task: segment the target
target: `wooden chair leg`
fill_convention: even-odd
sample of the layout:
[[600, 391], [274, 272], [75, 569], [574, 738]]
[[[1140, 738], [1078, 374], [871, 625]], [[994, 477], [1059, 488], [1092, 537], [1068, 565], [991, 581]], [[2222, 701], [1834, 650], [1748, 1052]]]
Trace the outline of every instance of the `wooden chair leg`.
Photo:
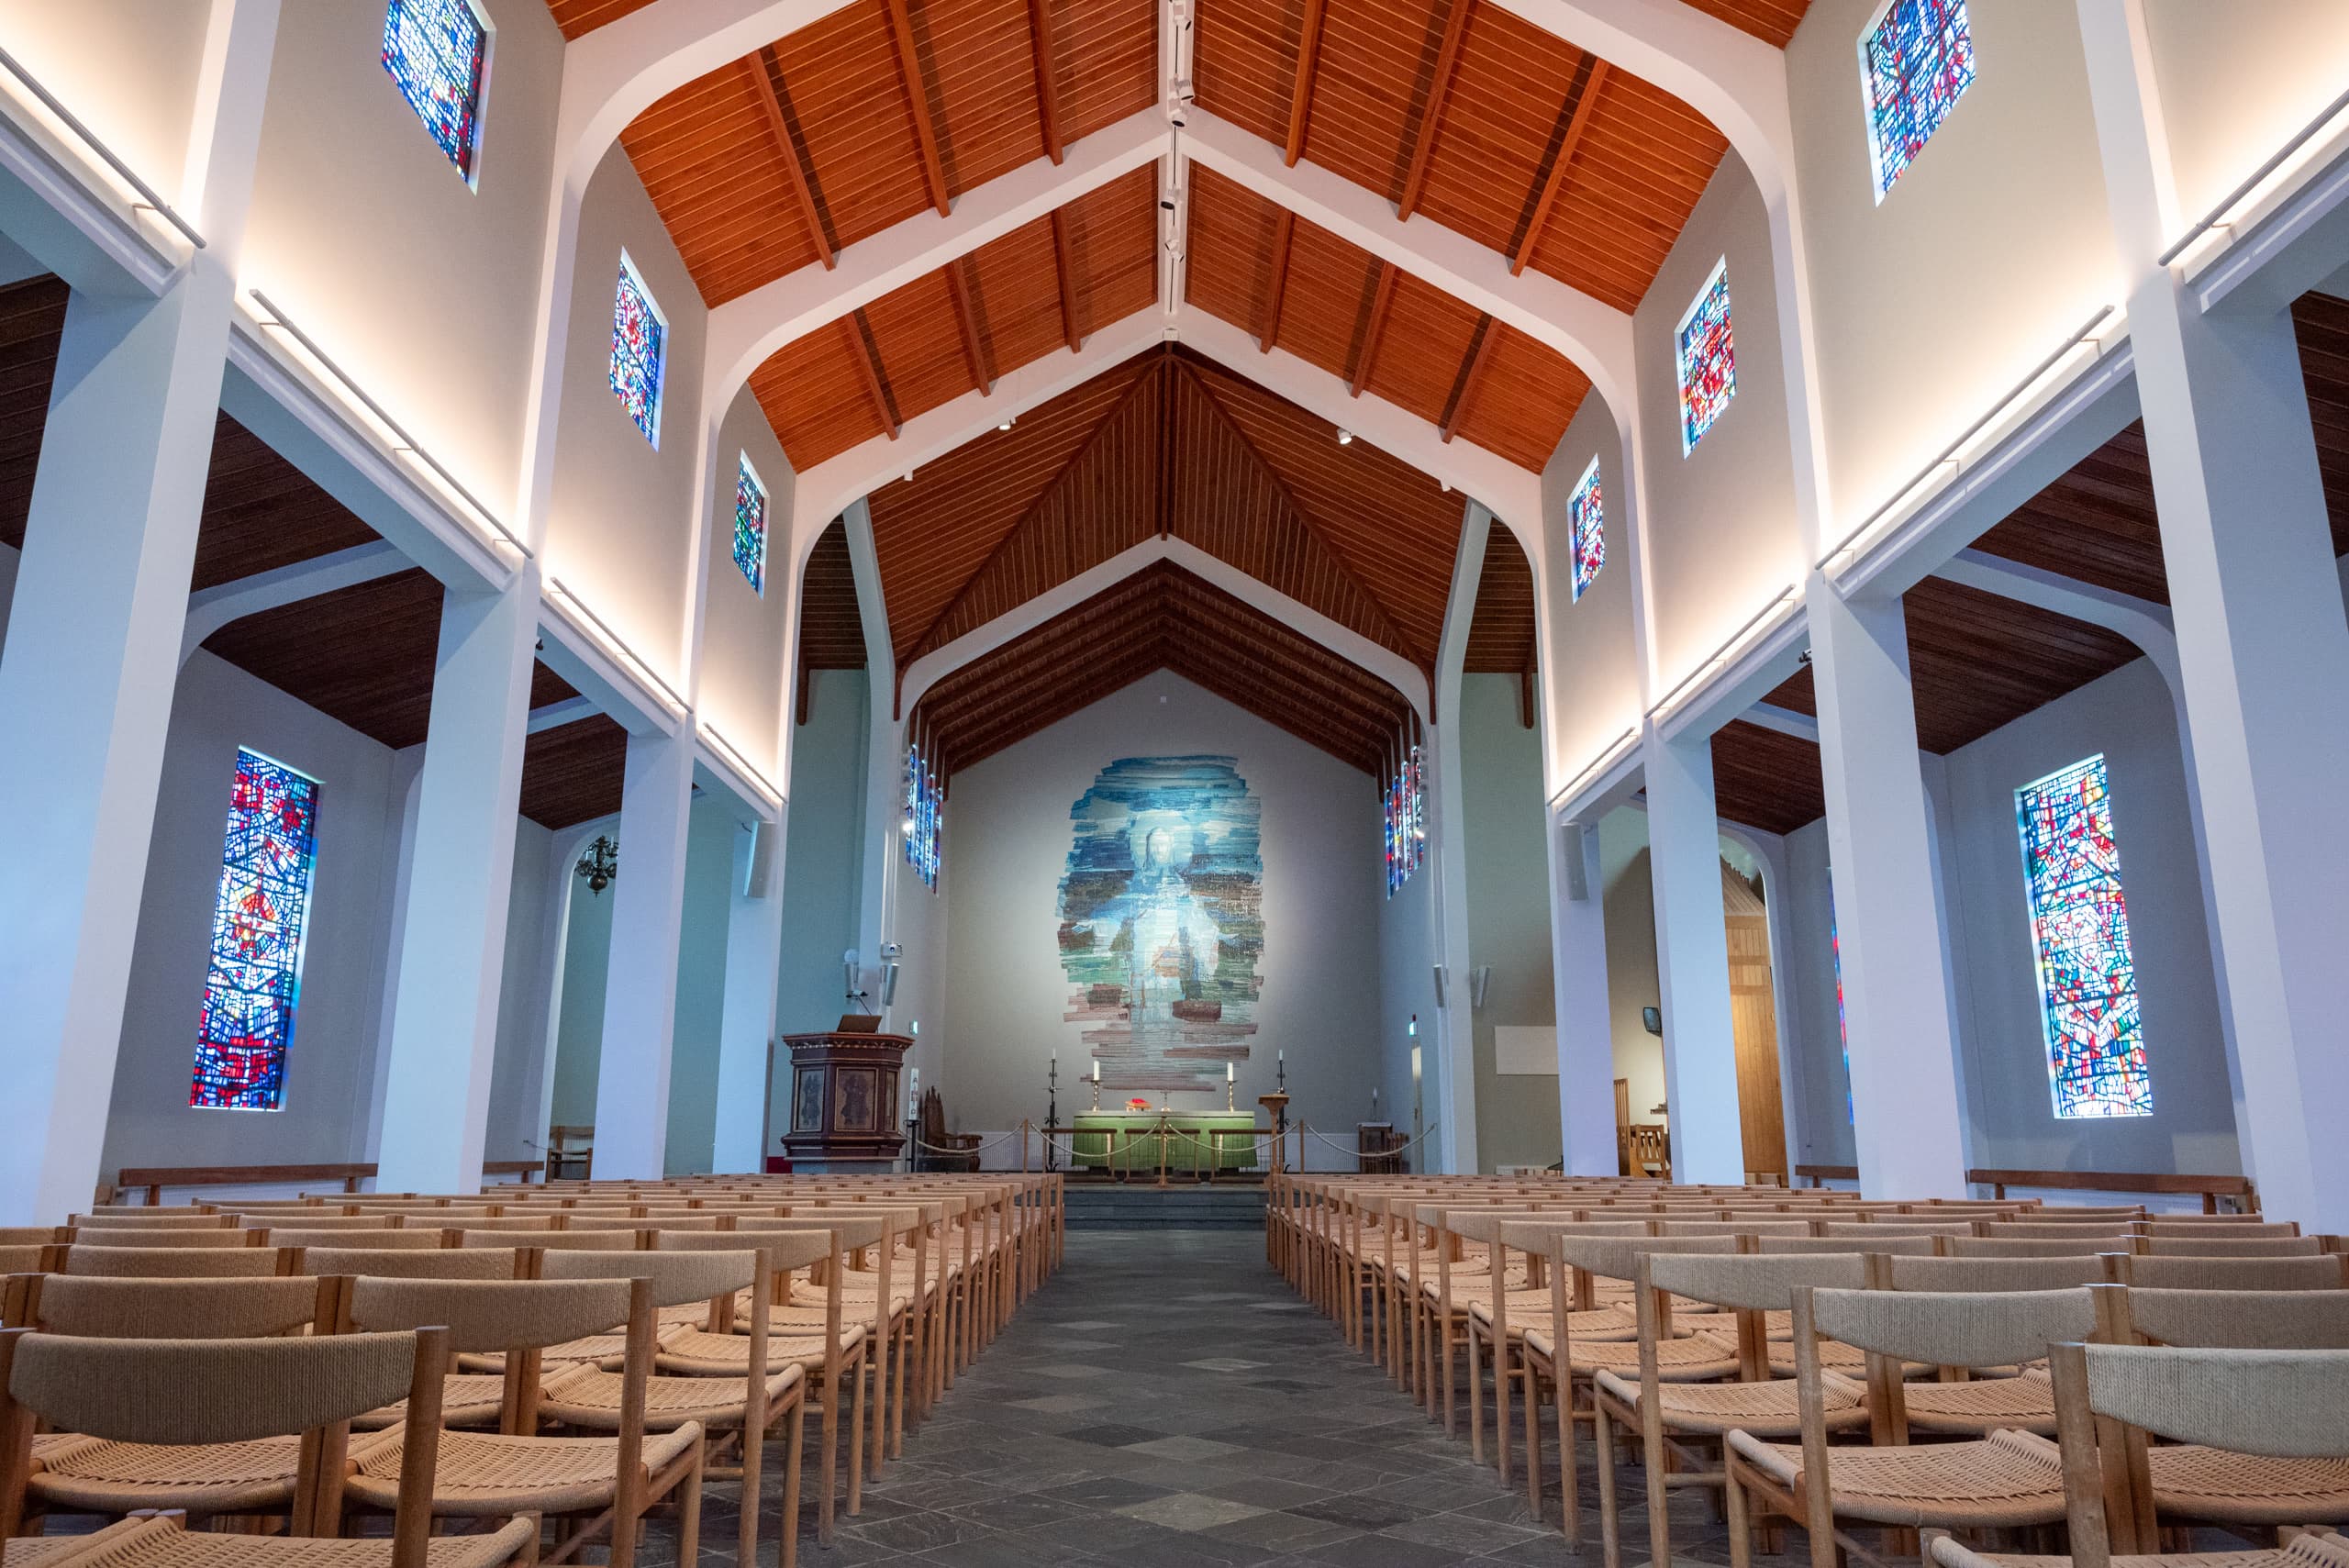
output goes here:
[[[804, 1382], [790, 1411], [785, 1459], [786, 1468], [784, 1504], [784, 1534], [779, 1553], [779, 1568], [795, 1568], [801, 1498], [805, 1426], [805, 1386]], [[754, 1500], [745, 1495], [744, 1507], [754, 1507]]]
[[1511, 1373], [1507, 1339], [1497, 1320], [1494, 1334], [1494, 1366], [1496, 1462], [1498, 1479], [1505, 1488], [1511, 1483]]
[[852, 1517], [861, 1514], [864, 1463], [864, 1437], [867, 1410], [865, 1364], [871, 1354], [872, 1348], [869, 1340], [859, 1350], [857, 1356], [847, 1370], [852, 1391], [852, 1406], [849, 1455], [849, 1481], [847, 1512]]
[[1620, 1521], [1616, 1485], [1615, 1460], [1610, 1425], [1594, 1388], [1593, 1400], [1594, 1445], [1598, 1474], [1602, 1561], [1605, 1568], [1620, 1568]]
[[1539, 1386], [1530, 1360], [1524, 1362], [1523, 1374], [1525, 1381], [1523, 1410], [1525, 1461], [1527, 1471], [1529, 1501], [1534, 1518], [1538, 1521], [1541, 1505], [1540, 1491]]
[[[680, 1510], [679, 1563], [697, 1563], [699, 1560], [699, 1529], [707, 1443], [706, 1437], [695, 1444], [688, 1471], [681, 1482]], [[745, 1491], [745, 1500], [753, 1500], [754, 1495]]]
[[1751, 1568], [1753, 1546], [1747, 1497], [1735, 1474], [1734, 1462], [1725, 1457], [1725, 1468], [1728, 1472], [1725, 1485], [1725, 1507], [1728, 1518], [1729, 1548], [1732, 1568]]
[[768, 1425], [753, 1423], [771, 1416], [764, 1410], [746, 1415], [742, 1435], [740, 1494], [738, 1525], [738, 1562], [756, 1563], [759, 1529], [759, 1510], [764, 1445], [770, 1430]]
[[1483, 1386], [1479, 1349], [1473, 1317], [1468, 1317], [1465, 1325], [1464, 1337], [1472, 1461], [1479, 1464], [1484, 1463], [1483, 1402]]
[[1668, 1507], [1671, 1462], [1660, 1424], [1651, 1410], [1643, 1420], [1642, 1435], [1652, 1562], [1669, 1563], [1670, 1532]]

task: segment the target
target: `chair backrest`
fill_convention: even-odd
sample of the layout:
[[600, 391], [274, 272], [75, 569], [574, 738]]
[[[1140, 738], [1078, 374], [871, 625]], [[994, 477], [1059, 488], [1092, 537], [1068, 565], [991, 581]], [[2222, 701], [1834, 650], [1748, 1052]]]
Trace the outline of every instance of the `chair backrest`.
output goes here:
[[69, 1217], [68, 1225], [77, 1229], [238, 1229], [239, 1223], [235, 1216], [209, 1210], [185, 1207], [102, 1209]]
[[2108, 1286], [2099, 1289], [2117, 1304], [2121, 1320], [2135, 1333], [2163, 1345], [2199, 1349], [2315, 1349], [2349, 1351], [2349, 1291], [2171, 1290]]
[[230, 1228], [214, 1227], [209, 1228], [139, 1226], [109, 1226], [96, 1232], [76, 1229], [76, 1239], [102, 1238], [104, 1246], [117, 1247], [198, 1248], [203, 1247], [233, 1248], [257, 1244], [258, 1233]]
[[1913, 1220], [1896, 1217], [1878, 1221], [1830, 1218], [1820, 1221], [1820, 1234], [1826, 1238], [1865, 1237], [1872, 1242], [1877, 1239], [1896, 1237], [1973, 1236], [1975, 1228], [1971, 1221]]
[[44, 1272], [54, 1256], [50, 1247], [38, 1244], [0, 1244], [0, 1276]]
[[529, 1277], [524, 1264], [539, 1255], [528, 1249], [383, 1249], [368, 1246], [307, 1246], [288, 1251], [299, 1260], [299, 1266], [314, 1273], [387, 1278], [507, 1280]]
[[564, 1251], [546, 1253], [541, 1262], [542, 1280], [623, 1280], [640, 1278], [651, 1281], [655, 1307], [666, 1307], [707, 1301], [756, 1286], [760, 1274], [761, 1253], [756, 1249], [699, 1251]]
[[771, 1267], [777, 1272], [804, 1269], [836, 1254], [829, 1229], [811, 1225], [796, 1229], [729, 1233], [665, 1232], [659, 1237], [657, 1251], [663, 1252], [732, 1251], [751, 1246], [768, 1253]]
[[1990, 1258], [2034, 1258], [2090, 1256], [2105, 1252], [2126, 1252], [2132, 1249], [2134, 1237], [2107, 1235], [2084, 1227], [2087, 1233], [2073, 1240], [2055, 1237], [1944, 1237], [1943, 1241], [1948, 1256]]
[[322, 1210], [279, 1211], [238, 1214], [232, 1217], [245, 1229], [266, 1229], [280, 1225], [295, 1225], [306, 1229], [376, 1231], [402, 1229], [410, 1222], [407, 1216], [400, 1211], [344, 1215]]
[[312, 1229], [305, 1223], [269, 1227], [264, 1232], [268, 1247], [298, 1247], [317, 1246], [364, 1249], [373, 1251], [424, 1251], [446, 1247], [446, 1232], [429, 1224], [412, 1229], [346, 1230]]
[[1634, 1277], [1639, 1259], [1654, 1253], [1731, 1254], [1737, 1251], [1737, 1239], [1732, 1236], [1694, 1237], [1586, 1237], [1561, 1234], [1553, 1242], [1553, 1257], [1564, 1264], [1598, 1277], [1628, 1281]]
[[1881, 1355], [1941, 1366], [1978, 1367], [2009, 1365], [2041, 1359], [2050, 1344], [2087, 1339], [2096, 1327], [2095, 1307], [2087, 1288], [2067, 1290], [1955, 1293], [1825, 1289], [1798, 1291], [1795, 1302], [1798, 1340], [1802, 1335], [1805, 1305], [1817, 1334]]
[[279, 1272], [279, 1256], [274, 1251], [262, 1248], [157, 1248], [77, 1244], [64, 1248], [61, 1273], [79, 1275], [156, 1279], [188, 1278], [252, 1278], [272, 1276]]
[[1878, 1283], [1895, 1290], [1968, 1293], [2061, 1290], [2104, 1282], [2106, 1260], [2092, 1254], [2052, 1257], [1889, 1258]]
[[407, 1397], [417, 1364], [437, 1364], [420, 1336], [411, 1332], [192, 1340], [85, 1337], [12, 1329], [4, 1339], [11, 1350], [5, 1387], [17, 1404], [64, 1430], [119, 1441], [177, 1445], [234, 1442], [300, 1432], [341, 1421]]
[[451, 1233], [459, 1236], [459, 1247], [511, 1248], [519, 1245], [549, 1251], [564, 1250], [596, 1251], [641, 1250], [640, 1244], [650, 1233], [641, 1229], [612, 1230], [598, 1229], [521, 1232], [475, 1229], [470, 1227]]
[[[1935, 1239], [1931, 1236], [1906, 1235], [1895, 1230], [1888, 1234], [1839, 1235], [1814, 1237], [1764, 1236], [1757, 1239], [1755, 1251], [1761, 1255], [1788, 1255], [1854, 1252], [1903, 1256], [1931, 1256], [1934, 1253]], [[1885, 1229], [1863, 1226], [1853, 1229], [1865, 1232]]]
[[68, 1239], [65, 1229], [61, 1227], [0, 1227], [0, 1246], [11, 1247], [23, 1246], [40, 1246], [62, 1241]]
[[2234, 1215], [2149, 1215], [2145, 1223], [2149, 1233], [2157, 1236], [2180, 1235], [2202, 1235], [2228, 1237], [2299, 1236], [2301, 1232], [2297, 1221], [2267, 1221], [2255, 1212]]
[[26, 1296], [23, 1325], [52, 1334], [124, 1339], [149, 1338], [242, 1340], [282, 1334], [314, 1325], [332, 1309], [334, 1283], [312, 1275], [245, 1279], [150, 1279], [54, 1274], [41, 1277]]
[[2124, 1240], [2139, 1233], [2134, 1221], [2093, 1219], [2045, 1220], [2021, 1218], [1991, 1218], [1981, 1221], [1979, 1235], [2010, 1240], [2023, 1238], [2064, 1240], [2067, 1240], [2094, 1236]]
[[1654, 1221], [1654, 1234], [1663, 1237], [1738, 1235], [1798, 1237], [1810, 1235], [1810, 1221], [1799, 1218], [1775, 1218], [1768, 1219], [1701, 1219], [1664, 1218]]
[[2244, 1290], [2268, 1292], [2287, 1290], [2337, 1290], [2349, 1288], [2349, 1254], [2327, 1254], [2319, 1256], [2274, 1258], [2184, 1257], [2155, 1255], [2123, 1256], [2109, 1260], [2118, 1283], [2141, 1287], [2176, 1290]]
[[2322, 1240], [2314, 1236], [2254, 1235], [2237, 1238], [2200, 1234], [2178, 1235], [2158, 1232], [2137, 1240], [2137, 1250], [2149, 1255], [2248, 1258], [2287, 1257], [2318, 1255], [2324, 1251]]
[[347, 1317], [352, 1328], [364, 1331], [440, 1325], [449, 1329], [451, 1348], [461, 1352], [486, 1353], [543, 1347], [611, 1330], [629, 1318], [630, 1286], [626, 1280], [536, 1281], [421, 1280], [363, 1276], [351, 1282]]
[[1865, 1284], [1866, 1262], [1861, 1252], [1855, 1251], [1807, 1255], [1697, 1255], [1651, 1254], [1643, 1260], [1648, 1281], [1654, 1288], [1685, 1297], [1747, 1311], [1783, 1311], [1791, 1308], [1793, 1290], [1805, 1285], [1859, 1290]]
[[2059, 1386], [2084, 1379], [2087, 1403], [2095, 1412], [2163, 1437], [2247, 1454], [2281, 1458], [2349, 1457], [2349, 1351], [2322, 1350], [2185, 1349], [2093, 1344], [2060, 1346], [2052, 1360]]

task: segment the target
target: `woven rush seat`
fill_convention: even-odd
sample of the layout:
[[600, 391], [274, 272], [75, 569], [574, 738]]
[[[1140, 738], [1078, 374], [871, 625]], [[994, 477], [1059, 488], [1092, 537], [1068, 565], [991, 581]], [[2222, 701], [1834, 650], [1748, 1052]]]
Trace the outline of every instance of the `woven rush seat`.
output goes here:
[[[2349, 1568], [2349, 1541], [2336, 1535], [2308, 1533], [2279, 1549], [2232, 1550], [2205, 1553], [2112, 1554], [2109, 1560], [2110, 1568]], [[2074, 1568], [2072, 1558], [1979, 1552], [1947, 1537], [1936, 1538], [1930, 1561], [1941, 1568]]]
[[2052, 1437], [2056, 1428], [2052, 1380], [2044, 1370], [2032, 1370], [2015, 1376], [1952, 1382], [1920, 1381], [1904, 1389], [1904, 1405], [1909, 1425], [1929, 1430], [1985, 1433], [2000, 1429], [2026, 1429]]
[[[1657, 1408], [1667, 1427], [1676, 1431], [1722, 1433], [1737, 1429], [1758, 1434], [1797, 1434], [1800, 1429], [1798, 1385], [1789, 1378], [1762, 1382], [1664, 1383], [1655, 1392]], [[1831, 1430], [1865, 1425], [1868, 1418], [1864, 1385], [1829, 1373], [1821, 1378], [1822, 1405], [1827, 1424]], [[1594, 1374], [1599, 1389], [1634, 1412], [1642, 1409], [1644, 1391], [1634, 1372], [1628, 1377], [1605, 1369]]]
[[[750, 1340], [745, 1337], [695, 1331], [679, 1337], [657, 1350], [654, 1363], [659, 1372], [697, 1377], [740, 1377], [748, 1374]], [[769, 1370], [777, 1372], [793, 1367], [821, 1367], [829, 1349], [820, 1330], [814, 1335], [790, 1334], [778, 1326], [770, 1338], [767, 1351]], [[853, 1352], [864, 1340], [863, 1325], [842, 1325], [841, 1352]]]
[[2155, 1507], [2159, 1515], [2244, 1524], [2310, 1524], [2349, 1520], [2349, 1460], [2326, 1457], [2278, 1458], [2236, 1453], [2196, 1444], [2152, 1446], [2146, 1455]]
[[[1985, 1439], [1920, 1447], [1836, 1447], [1830, 1459], [1835, 1514], [1880, 1524], [1981, 1528], [2046, 1524], [2065, 1518], [2065, 1500], [2058, 1450], [2054, 1443], [2034, 1434], [2000, 1430]], [[1799, 1496], [1803, 1485], [1801, 1445], [1767, 1442], [1743, 1431], [1731, 1431], [1726, 1440], [1742, 1459]]]
[[[734, 1430], [742, 1426], [745, 1398], [741, 1385], [728, 1378], [653, 1375], [646, 1381], [645, 1421], [648, 1431], [664, 1429], [690, 1420], [710, 1429]], [[582, 1367], [557, 1384], [551, 1380], [540, 1406], [540, 1418], [575, 1427], [608, 1428], [618, 1421], [626, 1381], [620, 1373]], [[807, 1375], [804, 1367], [795, 1364], [770, 1374], [765, 1389], [771, 1407]]]
[[[1567, 1334], [1574, 1340], [1608, 1340], [1635, 1338], [1636, 1319], [1625, 1307], [1610, 1307], [1567, 1313]], [[1508, 1307], [1508, 1330], [1512, 1340], [1553, 1325], [1554, 1320], [1550, 1295], [1545, 1291], [1509, 1293]], [[1489, 1327], [1495, 1316], [1488, 1302], [1480, 1301], [1470, 1304], [1469, 1312], [1479, 1322]]]
[[[1678, 1381], [1721, 1379], [1734, 1375], [1739, 1366], [1735, 1344], [1700, 1331], [1687, 1338], [1660, 1341], [1656, 1347], [1658, 1373], [1665, 1380]], [[1578, 1372], [1615, 1371], [1636, 1379], [1640, 1373], [1640, 1350], [1636, 1340], [1586, 1340], [1575, 1336], [1571, 1340], [1572, 1362]], [[1538, 1329], [1528, 1330], [1525, 1342], [1536, 1354], [1553, 1354], [1552, 1336]]]
[[[432, 1513], [440, 1517], [476, 1517], [484, 1514], [574, 1511], [602, 1507], [613, 1500], [619, 1443], [616, 1438], [545, 1438], [451, 1431], [442, 1433], [433, 1483]], [[348, 1496], [364, 1506], [390, 1510], [397, 1504], [403, 1443], [394, 1436], [355, 1457], [356, 1473], [346, 1484]], [[647, 1433], [641, 1449], [643, 1468], [656, 1473], [685, 1455], [702, 1437], [702, 1428], [688, 1421], [667, 1432]]]
[[[618, 1331], [580, 1337], [541, 1350], [541, 1364], [550, 1367], [563, 1363], [616, 1364], [626, 1353], [626, 1333]], [[462, 1353], [457, 1358], [460, 1370], [469, 1373], [497, 1373], [504, 1372], [504, 1355], [496, 1352]], [[656, 1348], [707, 1322], [706, 1307], [689, 1322], [656, 1323], [654, 1338]]]
[[43, 1447], [29, 1482], [28, 1496], [52, 1508], [105, 1514], [145, 1508], [183, 1510], [194, 1517], [289, 1507], [299, 1470], [300, 1438], [290, 1436], [195, 1446], [124, 1442], [95, 1438], [63, 1437]]
[[[387, 1538], [340, 1540], [217, 1534], [150, 1526], [101, 1544], [92, 1537], [39, 1538], [8, 1541], [4, 1568], [45, 1568], [73, 1559], [75, 1568], [392, 1568], [394, 1541]], [[490, 1533], [434, 1537], [425, 1545], [425, 1568], [482, 1568], [513, 1560], [535, 1543], [535, 1521], [517, 1518]]]
[[[505, 1380], [502, 1374], [461, 1373], [446, 1375], [443, 1385], [442, 1425], [450, 1427], [495, 1426], [504, 1413]], [[353, 1430], [376, 1430], [396, 1426], [406, 1420], [406, 1400], [353, 1418]], [[546, 1377], [544, 1386], [551, 1386], [573, 1368]]]

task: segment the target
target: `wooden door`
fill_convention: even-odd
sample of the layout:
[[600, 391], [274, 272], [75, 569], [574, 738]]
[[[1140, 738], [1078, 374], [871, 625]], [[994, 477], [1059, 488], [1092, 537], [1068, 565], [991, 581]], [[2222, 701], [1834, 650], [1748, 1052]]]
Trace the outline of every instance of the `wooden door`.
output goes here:
[[1766, 914], [1736, 914], [1726, 917], [1734, 1045], [1744, 1166], [1748, 1172], [1788, 1177]]
[[1614, 1108], [1620, 1174], [1631, 1174], [1630, 1151], [1630, 1129], [1631, 1124], [1628, 1079], [1620, 1077], [1613, 1080]]

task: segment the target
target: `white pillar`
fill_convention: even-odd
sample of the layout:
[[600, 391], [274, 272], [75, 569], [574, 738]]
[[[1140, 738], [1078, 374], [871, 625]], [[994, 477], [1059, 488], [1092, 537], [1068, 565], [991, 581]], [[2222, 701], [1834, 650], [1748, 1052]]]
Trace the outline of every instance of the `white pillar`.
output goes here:
[[1442, 1168], [1456, 1174], [1479, 1172], [1473, 1014], [1469, 987], [1473, 962], [1469, 933], [1460, 714], [1466, 649], [1493, 517], [1474, 500], [1466, 505], [1437, 657], [1432, 722], [1428, 726], [1431, 840], [1428, 871], [1435, 877], [1433, 962], [1444, 973], [1434, 1020]]
[[693, 744], [689, 736], [629, 736], [618, 838], [621, 860], [610, 939], [596, 1118], [596, 1162], [598, 1176], [654, 1180], [663, 1175], [669, 1090], [693, 775]]
[[[74, 293], [68, 306], [0, 669], [0, 806], [16, 832], [0, 883], [12, 918], [11, 941], [0, 946], [0, 995], [8, 1005], [9, 1134], [0, 1140], [0, 1225], [53, 1223], [88, 1203], [97, 1180], [225, 358], [231, 305], [278, 11], [276, 0], [222, 0], [211, 17], [180, 201], [207, 238], [159, 299]], [[191, 1071], [197, 996], [189, 995]]]
[[1682, 1182], [1739, 1184], [1744, 1175], [1715, 792], [1709, 735], [1665, 740], [1649, 725], [1642, 745], [1662, 1016], [1664, 1073], [1675, 1180]]
[[453, 1194], [475, 1191], [480, 1184], [505, 952], [529, 688], [538, 626], [539, 582], [536, 565], [529, 565], [499, 594], [448, 594], [444, 600], [395, 998], [378, 1162], [378, 1190]]
[[1553, 878], [1551, 906], [1560, 1111], [1564, 1173], [1572, 1175], [1614, 1176], [1620, 1169], [1613, 1106], [1613, 1045], [1609, 995], [1604, 908], [1597, 828], [1572, 821], [1553, 828], [1550, 851]]
[[1874, 1198], [1919, 1199], [1965, 1195], [1966, 1146], [1947, 1001], [1949, 989], [1901, 603], [1897, 600], [1850, 604], [1815, 574], [1807, 592], [1849, 1054], [1855, 1141], [1862, 1190]]
[[[2157, 258], [2180, 224], [2142, 8], [2124, 0], [2080, 0], [2080, 17], [2116, 238], [2131, 279], [2129, 318], [2170, 595], [2193, 774], [2199, 791], [2224, 994], [2232, 1011], [2245, 1110], [2238, 1131], [2267, 1210], [2317, 1231], [2349, 1229], [2349, 1144], [2332, 1125], [2349, 1085], [2340, 1020], [2348, 1011], [2349, 844], [2328, 829], [2349, 764], [2349, 637], [2294, 331], [2288, 313], [2207, 316]], [[2155, 1096], [2161, 1095], [2160, 1040], [2151, 1042]]]
[[729, 900], [727, 959], [719, 1046], [717, 1115], [713, 1143], [713, 1171], [719, 1173], [752, 1173], [763, 1169], [763, 1132], [768, 1098], [769, 1048], [774, 1040], [782, 928], [782, 891], [787, 809], [774, 822], [762, 819], [737, 834]]

